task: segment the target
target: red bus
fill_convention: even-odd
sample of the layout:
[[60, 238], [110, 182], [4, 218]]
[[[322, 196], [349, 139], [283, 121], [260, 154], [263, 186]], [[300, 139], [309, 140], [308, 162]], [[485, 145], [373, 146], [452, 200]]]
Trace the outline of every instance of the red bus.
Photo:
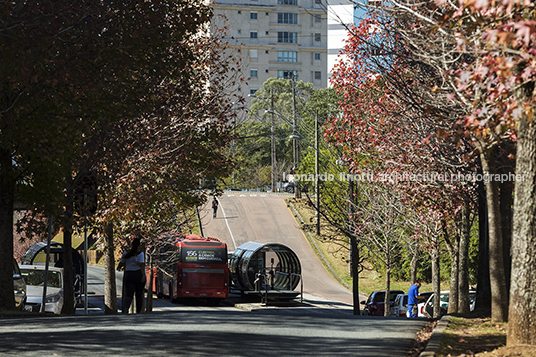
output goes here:
[[173, 301], [183, 298], [204, 298], [216, 304], [228, 297], [229, 283], [229, 272], [227, 260], [227, 247], [225, 243], [215, 238], [196, 235], [179, 236], [176, 243], [178, 250], [178, 262], [173, 267], [173, 271], [158, 273], [153, 286], [157, 296], [167, 296]]

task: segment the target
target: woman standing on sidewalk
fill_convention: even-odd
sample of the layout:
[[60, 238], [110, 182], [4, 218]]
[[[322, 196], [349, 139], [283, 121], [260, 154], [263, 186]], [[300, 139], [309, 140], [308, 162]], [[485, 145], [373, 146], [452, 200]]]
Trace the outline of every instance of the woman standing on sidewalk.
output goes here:
[[130, 250], [124, 252], [122, 257], [118, 266], [118, 270], [120, 270], [124, 267], [123, 285], [124, 295], [122, 301], [122, 313], [127, 315], [135, 294], [136, 300], [136, 312], [141, 313], [143, 306], [143, 296], [146, 279], [145, 274], [145, 258], [144, 253], [141, 248], [141, 242], [139, 238], [135, 238], [132, 243], [132, 246]]

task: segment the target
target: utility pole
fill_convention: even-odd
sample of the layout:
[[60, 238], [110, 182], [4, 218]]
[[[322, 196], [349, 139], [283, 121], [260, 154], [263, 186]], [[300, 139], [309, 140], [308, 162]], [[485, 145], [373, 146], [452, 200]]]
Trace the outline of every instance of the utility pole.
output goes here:
[[316, 196], [315, 207], [315, 215], [316, 233], [319, 237], [320, 233], [320, 217], [319, 213], [320, 205], [320, 196], [319, 173], [319, 142], [318, 138], [319, 130], [318, 113], [315, 109], [315, 192]]
[[[293, 109], [293, 159], [294, 169], [297, 169], [299, 159], [298, 144], [297, 122], [296, 113], [296, 104], [295, 81], [295, 75], [296, 74], [292, 73], [292, 87]], [[295, 181], [295, 198], [301, 198], [301, 191], [298, 183]]]
[[276, 193], [276, 158], [275, 139], [275, 135], [274, 102], [274, 96], [273, 89], [271, 89], [271, 145], [271, 191]]

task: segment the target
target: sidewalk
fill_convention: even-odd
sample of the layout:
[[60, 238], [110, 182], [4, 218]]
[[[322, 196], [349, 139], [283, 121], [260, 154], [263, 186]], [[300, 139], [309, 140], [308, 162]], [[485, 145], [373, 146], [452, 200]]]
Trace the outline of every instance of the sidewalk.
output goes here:
[[431, 336], [425, 349], [420, 355], [420, 357], [434, 357], [439, 347], [443, 333], [448, 324], [450, 319], [450, 315], [444, 315], [439, 322], [433, 331]]

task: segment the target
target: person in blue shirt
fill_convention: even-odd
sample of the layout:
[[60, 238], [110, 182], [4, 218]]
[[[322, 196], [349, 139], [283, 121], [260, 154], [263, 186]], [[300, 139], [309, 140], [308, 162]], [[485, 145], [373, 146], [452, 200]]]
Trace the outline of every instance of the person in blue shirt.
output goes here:
[[409, 288], [408, 295], [408, 308], [409, 318], [415, 318], [418, 316], [416, 307], [419, 302], [419, 299], [423, 299], [422, 298], [419, 294], [419, 289], [421, 285], [420, 282], [416, 282]]

